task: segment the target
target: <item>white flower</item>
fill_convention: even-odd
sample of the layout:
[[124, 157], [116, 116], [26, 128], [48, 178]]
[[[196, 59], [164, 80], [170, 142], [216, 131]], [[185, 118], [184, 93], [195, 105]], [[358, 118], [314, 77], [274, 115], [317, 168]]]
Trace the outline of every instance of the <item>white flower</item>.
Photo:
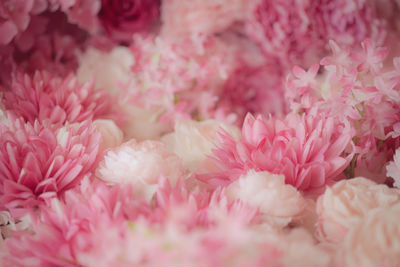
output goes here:
[[224, 130], [230, 134], [236, 139], [240, 138], [240, 130], [235, 126], [223, 123], [216, 120], [195, 121], [185, 119], [187, 120], [180, 120], [176, 122], [174, 132], [163, 137], [162, 140], [167, 146], [169, 150], [175, 153], [182, 158], [184, 166], [185, 167], [193, 171], [198, 165], [200, 163], [206, 159], [207, 155], [211, 154], [212, 150], [217, 142], [217, 132], [223, 130]]
[[225, 192], [229, 200], [232, 201], [238, 199], [254, 207], [259, 208], [259, 211], [266, 220], [266, 221], [277, 225], [286, 226], [291, 221], [293, 217], [300, 215], [305, 206], [305, 201], [299, 192], [293, 186], [285, 184], [285, 177], [282, 175], [277, 175], [266, 172], [258, 172], [251, 170], [247, 174], [242, 176], [227, 187]]
[[394, 180], [394, 185], [395, 187], [400, 188], [400, 148], [398, 148], [394, 156], [393, 161], [392, 161], [388, 164], [386, 168], [387, 172], [387, 176], [392, 177]]
[[139, 195], [143, 196], [146, 200], [150, 201], [156, 191], [158, 179], [162, 175], [169, 179], [170, 183], [174, 185], [179, 177], [183, 175], [183, 169], [181, 161], [179, 157], [167, 151], [163, 143], [156, 141], [144, 141], [139, 143], [135, 140], [131, 140], [113, 149], [109, 150], [104, 158], [100, 163], [96, 171], [96, 176], [102, 180], [111, 183], [132, 184], [135, 192]]
[[124, 83], [128, 81], [131, 74], [130, 68], [134, 63], [134, 57], [130, 50], [125, 47], [117, 46], [110, 52], [103, 52], [90, 47], [85, 53], [80, 56], [79, 65], [77, 72], [77, 77], [80, 82], [86, 82], [94, 78], [95, 80], [95, 86], [98, 90], [100, 88], [105, 90], [112, 94], [118, 93], [120, 89], [119, 88], [118, 83]]

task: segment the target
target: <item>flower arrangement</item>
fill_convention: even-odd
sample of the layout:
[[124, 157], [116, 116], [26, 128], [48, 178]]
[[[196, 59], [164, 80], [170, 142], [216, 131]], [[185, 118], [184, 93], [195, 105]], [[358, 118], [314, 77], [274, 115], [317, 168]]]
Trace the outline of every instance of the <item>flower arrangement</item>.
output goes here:
[[7, 0], [0, 3], [0, 266], [328, 266], [399, 266], [400, 258], [400, 52], [397, 45], [400, 39], [400, 1], [318, 0], [192, 0]]

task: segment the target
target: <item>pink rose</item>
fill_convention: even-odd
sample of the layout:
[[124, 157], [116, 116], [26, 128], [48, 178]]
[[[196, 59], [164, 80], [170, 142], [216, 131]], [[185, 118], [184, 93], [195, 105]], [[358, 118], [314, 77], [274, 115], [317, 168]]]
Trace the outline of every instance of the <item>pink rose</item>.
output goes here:
[[111, 38], [115, 39], [117, 41], [129, 41], [132, 39], [133, 33], [143, 30], [148, 27], [150, 23], [154, 21], [159, 15], [160, 0], [102, 0], [102, 7], [99, 16], [104, 28]]
[[399, 191], [390, 188], [385, 185], [380, 185], [370, 180], [360, 177], [352, 179], [340, 181], [333, 186], [327, 188], [325, 193], [318, 198], [316, 211], [319, 217], [317, 227], [320, 238], [326, 241], [335, 243], [343, 240], [350, 229], [354, 228], [371, 210], [381, 207], [387, 207], [400, 202], [400, 195]]

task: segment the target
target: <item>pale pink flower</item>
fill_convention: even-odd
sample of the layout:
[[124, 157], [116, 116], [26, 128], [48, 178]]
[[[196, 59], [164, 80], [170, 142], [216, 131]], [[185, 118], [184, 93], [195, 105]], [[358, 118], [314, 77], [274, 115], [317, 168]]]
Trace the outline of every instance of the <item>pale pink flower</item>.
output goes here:
[[84, 177], [91, 173], [97, 154], [100, 136], [88, 123], [84, 123], [74, 128], [67, 127], [61, 128], [56, 133], [37, 122], [33, 124], [28, 123], [24, 124], [21, 120], [11, 121], [9, 127], [0, 124], [1, 135], [0, 142], [0, 205], [8, 209], [12, 212], [22, 207], [22, 211], [36, 205], [38, 200], [56, 196], [75, 186]]
[[253, 40], [257, 42], [262, 49], [268, 56], [277, 57], [287, 68], [294, 64], [298, 64], [304, 67], [308, 67], [320, 57], [326, 53], [325, 43], [329, 40], [332, 39], [344, 45], [355, 45], [367, 38], [371, 38], [378, 43], [382, 43], [386, 34], [387, 29], [385, 22], [378, 15], [375, 6], [367, 1], [361, 1], [353, 0], [349, 1], [341, 0], [330, 1], [326, 0], [320, 1], [309, 1], [281, 0], [277, 1], [267, 0], [261, 0], [254, 9], [251, 17], [247, 22], [247, 30], [248, 34]]
[[353, 227], [346, 237], [340, 250], [337, 256], [337, 265], [349, 267], [362, 266], [372, 267], [373, 266], [383, 266], [387, 267], [392, 266], [398, 266], [400, 255], [400, 228], [399, 224], [400, 216], [400, 209], [399, 205], [389, 207], [382, 207], [368, 213], [364, 219], [360, 223]]
[[125, 122], [120, 126], [123, 132], [126, 139], [128, 140], [133, 138], [139, 140], [156, 140], [166, 133], [171, 131], [172, 126], [171, 125], [160, 120], [160, 119], [164, 113], [164, 109], [161, 107], [149, 107], [147, 108], [136, 105], [136, 103], [132, 103], [129, 101], [122, 101], [119, 105], [120, 109], [126, 117]]
[[292, 185], [298, 189], [305, 192], [318, 191], [323, 191], [326, 185], [332, 183], [334, 179], [339, 177], [352, 158], [352, 153], [345, 157], [344, 154], [351, 141], [352, 135], [351, 129], [346, 125], [335, 121], [333, 117], [328, 117], [322, 114], [314, 115], [304, 115], [290, 114], [283, 119], [272, 118], [266, 119], [261, 116], [255, 117], [248, 115], [242, 127], [242, 138], [238, 143], [228, 134], [221, 134], [219, 148], [214, 150], [215, 164], [222, 172], [204, 177], [210, 184], [217, 185], [230, 183], [249, 170], [266, 171], [276, 174], [284, 174], [285, 182]]
[[26, 121], [32, 123], [36, 120], [40, 122], [48, 121], [50, 124], [54, 124], [60, 126], [67, 122], [72, 123], [99, 118], [106, 118], [112, 116], [111, 98], [102, 90], [94, 91], [93, 81], [81, 85], [73, 75], [70, 75], [65, 79], [55, 76], [47, 72], [37, 72], [31, 76], [24, 74], [16, 74], [11, 86], [11, 90], [4, 89], [3, 102], [6, 109], [22, 117]]
[[207, 156], [212, 154], [212, 150], [217, 142], [217, 131], [224, 130], [237, 140], [240, 138], [240, 131], [236, 126], [223, 123], [216, 120], [207, 120], [198, 122], [191, 120], [177, 120], [175, 123], [174, 132], [163, 137], [162, 140], [168, 148], [170, 150], [182, 158], [184, 167], [194, 171], [198, 165], [205, 160]]
[[132, 53], [127, 47], [118, 46], [109, 51], [103, 51], [90, 47], [83, 53], [79, 57], [79, 66], [77, 70], [77, 77], [79, 81], [83, 83], [92, 81], [94, 78], [96, 89], [103, 89], [113, 95], [117, 94], [121, 92], [121, 84], [126, 83], [129, 79], [130, 75], [132, 75], [130, 68], [134, 63], [134, 57]]
[[163, 23], [162, 28], [162, 34], [169, 36], [181, 37], [186, 35], [197, 34], [213, 34], [223, 31], [236, 22], [244, 21], [247, 17], [249, 12], [256, 1], [252, 0], [247, 1], [243, 0], [226, 1], [220, 0], [195, 0], [190, 2], [175, 0], [162, 1], [161, 12], [161, 19]]
[[392, 177], [394, 180], [394, 186], [398, 188], [400, 188], [400, 149], [399, 147], [396, 151], [392, 161], [386, 166], [387, 176]]
[[127, 94], [142, 108], [155, 108], [164, 110], [161, 120], [168, 122], [177, 118], [186, 118], [193, 117], [201, 119], [212, 118], [217, 111], [217, 103], [222, 87], [235, 67], [238, 52], [236, 48], [215, 37], [208, 37], [202, 35], [177, 41], [165, 38], [151, 36], [147, 37], [136, 36], [134, 44], [131, 48], [135, 57], [135, 64], [132, 68], [133, 73], [132, 78], [126, 86]]
[[267, 222], [273, 225], [284, 226], [291, 222], [292, 218], [299, 216], [303, 211], [305, 207], [305, 201], [299, 192], [293, 186], [285, 184], [285, 177], [282, 175], [276, 175], [266, 172], [257, 172], [250, 170], [247, 174], [243, 175], [238, 179], [225, 188], [225, 193], [230, 201], [239, 200], [259, 210], [260, 216]]
[[181, 159], [177, 156], [167, 151], [166, 147], [163, 143], [156, 141], [147, 141], [139, 142], [131, 140], [118, 147], [109, 150], [100, 163], [96, 171], [97, 177], [104, 181], [111, 183], [124, 184], [132, 184], [135, 192], [139, 195], [150, 201], [156, 191], [158, 179], [162, 175], [166, 177], [174, 184], [184, 174]]
[[99, 152], [101, 152], [107, 149], [115, 147], [120, 145], [123, 141], [123, 134], [122, 132], [116, 124], [111, 120], [98, 119], [98, 120], [93, 121], [93, 125], [95, 125], [97, 131], [101, 133], [101, 140], [99, 148]]
[[320, 196], [317, 202], [317, 213], [319, 217], [317, 225], [319, 237], [325, 241], [336, 243], [343, 241], [349, 230], [353, 229], [372, 210], [378, 208], [385, 207], [400, 203], [400, 192], [385, 185], [380, 185], [370, 180], [361, 177], [348, 180], [343, 180], [330, 187], [327, 188], [324, 194]]

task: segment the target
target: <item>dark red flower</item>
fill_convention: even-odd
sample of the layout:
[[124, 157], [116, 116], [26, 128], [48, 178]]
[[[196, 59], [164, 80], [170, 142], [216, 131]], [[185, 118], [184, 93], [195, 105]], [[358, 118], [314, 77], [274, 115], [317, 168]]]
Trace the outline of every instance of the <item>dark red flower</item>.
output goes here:
[[102, 7], [99, 16], [104, 28], [111, 38], [115, 39], [117, 41], [131, 41], [133, 33], [147, 29], [155, 19], [159, 18], [160, 8], [160, 0], [102, 0]]

